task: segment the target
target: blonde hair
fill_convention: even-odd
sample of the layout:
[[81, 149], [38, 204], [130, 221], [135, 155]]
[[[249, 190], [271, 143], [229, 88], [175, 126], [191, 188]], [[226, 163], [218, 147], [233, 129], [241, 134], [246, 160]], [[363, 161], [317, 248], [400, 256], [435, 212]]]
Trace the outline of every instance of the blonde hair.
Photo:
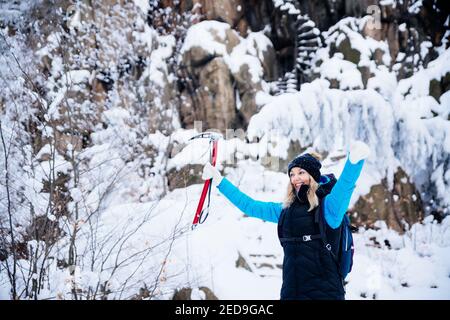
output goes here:
[[310, 154], [310, 155], [319, 161], [323, 160], [322, 159], [322, 156], [318, 153], [314, 151], [312, 151], [308, 153]]
[[[309, 212], [316, 208], [319, 204], [319, 200], [316, 194], [317, 189], [319, 188], [319, 184], [310, 176], [310, 183], [309, 188], [307, 192], [307, 198], [310, 205], [310, 207], [307, 212]], [[283, 208], [286, 208], [290, 206], [295, 200], [296, 196], [296, 192], [294, 186], [293, 186], [290, 181], [289, 183], [286, 195], [283, 204]]]
[[[308, 212], [309, 212], [316, 208], [319, 204], [319, 200], [316, 194], [317, 189], [318, 190], [319, 186], [318, 182], [308, 173], [307, 173], [309, 177], [310, 181], [309, 188], [307, 192], [307, 198], [310, 205]], [[289, 207], [295, 200], [296, 196], [296, 192], [294, 187], [290, 181], [289, 182], [287, 192], [283, 204], [283, 208]], [[310, 155], [317, 159], [319, 162], [322, 158], [321, 155], [315, 152], [310, 152]]]

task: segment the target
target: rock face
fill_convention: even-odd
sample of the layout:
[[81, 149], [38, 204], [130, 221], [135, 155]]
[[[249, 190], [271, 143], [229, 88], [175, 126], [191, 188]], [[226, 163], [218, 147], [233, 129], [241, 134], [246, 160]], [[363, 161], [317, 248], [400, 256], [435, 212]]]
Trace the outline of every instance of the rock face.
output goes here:
[[203, 115], [202, 119], [206, 119], [206, 128], [216, 128], [222, 131], [224, 129], [229, 128], [234, 120], [235, 114], [235, 96], [232, 84], [232, 78], [228, 68], [223, 58], [219, 57], [215, 58], [202, 68], [200, 72], [199, 79], [201, 85], [198, 89], [197, 93], [200, 99], [203, 103], [199, 107], [199, 112]]
[[204, 128], [214, 128], [225, 132], [225, 129], [230, 127], [234, 120], [236, 115], [235, 104], [235, 96], [232, 77], [229, 69], [222, 57], [212, 57], [201, 48], [197, 47], [193, 47], [184, 57], [184, 62], [188, 67], [188, 71], [183, 75], [185, 79], [196, 79], [193, 81], [189, 80], [181, 94], [180, 108], [179, 110], [181, 123], [187, 128], [193, 128], [195, 121], [203, 121]]
[[[192, 300], [191, 293], [192, 295], [192, 288], [183, 288], [179, 290], [176, 290], [173, 296], [172, 300]], [[203, 286], [198, 288], [199, 290], [203, 292], [205, 299], [203, 300], [218, 300], [217, 296], [212, 292], [212, 290], [206, 287]]]
[[[287, 172], [287, 170], [289, 162], [302, 153], [308, 148], [306, 147], [302, 148], [299, 142], [297, 141], [291, 141], [287, 153], [288, 151], [287, 159], [283, 159], [281, 158], [279, 159], [279, 163], [278, 165], [280, 170], [284, 172]], [[261, 161], [264, 163], [271, 163], [268, 161]]]
[[179, 170], [173, 169], [167, 173], [168, 185], [169, 190], [171, 191], [177, 188], [184, 188], [190, 185], [195, 184], [200, 184], [205, 181], [201, 179], [201, 175], [203, 167], [202, 165], [195, 165], [191, 166], [186, 166]]
[[[260, 79], [254, 78], [248, 64], [235, 65], [242, 62], [233, 60], [233, 50], [238, 46], [243, 45], [244, 39], [235, 31], [223, 24], [215, 26], [202, 25], [204, 31], [209, 33], [217, 45], [223, 45], [224, 51], [216, 50], [212, 52], [197, 45], [192, 46], [182, 53], [182, 66], [180, 70], [181, 96], [179, 107], [180, 121], [185, 128], [192, 128], [195, 121], [203, 121], [203, 128], [215, 128], [225, 134], [225, 129], [247, 127], [250, 117], [258, 111], [255, 99], [257, 92], [261, 90]], [[254, 51], [262, 53], [258, 56], [261, 69], [271, 77], [276, 73], [275, 64], [275, 55], [272, 47], [261, 49], [257, 47], [257, 41], [248, 44], [254, 47]], [[221, 33], [222, 27], [225, 32]]]
[[[178, 1], [164, 0], [151, 5], [147, 22], [157, 30], [174, 31], [180, 21], [173, 18], [178, 14], [193, 14], [190, 25], [200, 23], [205, 20], [223, 22], [229, 25], [224, 37], [212, 29], [211, 34], [215, 41], [225, 47], [225, 53], [212, 53], [199, 46], [193, 46], [183, 54], [181, 64], [173, 66], [179, 79], [176, 85], [170, 82], [167, 72], [163, 75], [164, 87], [161, 91], [149, 89], [139, 97], [141, 103], [152, 106], [148, 112], [150, 130], [162, 130], [162, 111], [154, 105], [155, 96], [161, 98], [161, 106], [167, 106], [176, 101], [182, 126], [186, 128], [192, 128], [196, 120], [203, 121], [203, 128], [214, 128], [223, 132], [227, 129], [246, 128], [251, 117], [257, 112], [256, 93], [262, 89], [263, 82], [253, 81], [252, 72], [248, 64], [243, 64], [234, 70], [226, 58], [254, 32], [262, 32], [273, 44], [255, 54], [263, 70], [262, 80], [269, 82], [275, 81], [287, 70], [291, 70], [295, 54], [295, 38], [292, 31], [295, 26], [295, 15], [290, 15], [273, 0], [182, 0]], [[89, 76], [82, 79], [67, 91], [67, 97], [74, 106], [83, 106], [83, 112], [69, 113], [63, 101], [59, 107], [60, 117], [51, 123], [53, 127], [62, 126], [71, 120], [71, 127], [54, 133], [57, 137], [56, 149], [61, 154], [66, 154], [69, 144], [76, 152], [82, 150], [89, 142], [94, 125], [99, 122], [112, 87], [116, 87], [120, 96], [134, 86], [125, 84], [130, 80], [141, 81], [150, 88], [154, 87], [146, 75], [142, 75], [142, 61], [161, 45], [152, 39], [141, 43], [132, 40], [136, 32], [145, 32], [144, 27], [127, 28], [129, 21], [136, 21], [136, 13], [133, 2], [108, 0], [102, 6], [83, 0], [79, 6], [73, 6], [71, 1], [59, 0], [54, 3], [54, 9], [47, 0], [31, 10], [29, 16], [38, 21], [42, 33], [47, 36], [55, 28], [50, 24], [41, 22], [47, 17], [78, 35], [72, 40], [63, 39], [64, 47], [71, 53], [82, 52], [86, 57], [95, 56], [95, 70], [90, 70], [92, 61], [88, 59], [80, 60], [78, 55], [68, 54], [68, 63], [73, 69], [92, 71]], [[426, 36], [430, 36], [433, 46], [439, 44], [444, 34], [445, 3], [425, 0], [416, 13], [409, 12], [407, 6], [396, 6], [375, 0], [365, 0], [354, 2], [341, 0], [331, 1], [306, 0], [302, 1], [287, 1], [297, 8], [302, 15], [308, 15], [321, 32], [327, 30], [345, 16], [361, 17], [367, 14], [370, 4], [380, 7], [381, 29], [370, 28], [367, 24], [358, 30], [362, 36], [389, 43], [387, 52], [377, 49], [371, 58], [379, 65], [383, 63], [383, 53], [391, 56], [391, 67], [399, 53], [416, 54], [420, 49], [420, 44]], [[353, 47], [348, 36], [330, 47], [331, 53], [342, 53], [343, 59], [355, 63], [361, 74], [364, 89], [373, 74], [367, 66], [358, 66], [362, 53]], [[180, 179], [196, 168], [186, 168], [179, 172], [168, 172], [170, 189], [200, 182], [194, 179]], [[449, 74], [430, 82], [430, 94], [439, 101], [440, 96], [450, 88]], [[50, 49], [48, 54], [40, 56], [43, 73], [48, 74], [55, 63]], [[131, 59], [128, 51], [120, 48], [120, 43], [132, 43], [137, 44], [132, 51], [137, 55]], [[412, 67], [401, 61], [400, 78], [410, 75]], [[96, 25], [96, 29], [85, 28], [74, 19], [78, 13], [81, 21], [91, 21]], [[36, 136], [34, 150], [40, 150], [47, 141]], [[156, 16], [153, 5], [162, 10], [169, 8], [167, 15]], [[289, 157], [299, 153], [300, 148], [292, 143]], [[122, 104], [127, 108], [137, 103], [123, 98]], [[339, 88], [339, 80], [329, 78], [332, 88]], [[59, 6], [65, 15], [64, 19], [54, 10]], [[38, 49], [37, 44], [30, 36], [30, 45]], [[256, 41], [250, 47], [258, 51]], [[91, 111], [89, 117], [85, 111], [86, 107]], [[284, 168], [289, 159], [280, 164]], [[183, 33], [177, 41], [182, 42]], [[74, 131], [83, 133], [74, 136]]]
[[352, 222], [360, 226], [373, 227], [374, 222], [378, 220], [383, 220], [391, 228], [401, 233], [407, 231], [410, 226], [423, 218], [422, 202], [419, 193], [404, 171], [400, 167], [394, 176], [394, 186], [392, 190], [388, 188], [386, 179], [381, 184], [373, 186], [368, 194], [360, 198], [356, 203], [350, 212], [352, 217]]
[[239, 96], [240, 104], [240, 108], [237, 114], [243, 120], [236, 119], [235, 124], [237, 125], [231, 128], [237, 128], [241, 127], [246, 128], [251, 118], [258, 110], [256, 103], [256, 93], [262, 89], [260, 82], [256, 83], [252, 81], [252, 76], [249, 69], [248, 65], [242, 65], [237, 72], [233, 72], [233, 77], [235, 81], [237, 92]]
[[202, 0], [198, 2], [202, 4], [201, 11], [206, 17], [206, 19], [211, 20], [223, 21], [229, 24], [234, 28], [238, 23], [241, 19], [244, 13], [244, 0], [215, 1], [217, 0]]
[[442, 94], [450, 90], [450, 73], [446, 73], [446, 74], [442, 76], [440, 80], [434, 79], [430, 81], [429, 89], [429, 93], [431, 97], [432, 96], [439, 102]]
[[[375, 0], [366, 0], [355, 2], [341, 0], [329, 1], [308, 0], [288, 2], [304, 16], [308, 16], [320, 31], [326, 31], [344, 17], [349, 16], [360, 18], [369, 14], [380, 17], [380, 28], [372, 28], [367, 25], [358, 31], [364, 36], [388, 43], [387, 53], [377, 49], [371, 58], [379, 65], [383, 63], [383, 54], [391, 55], [390, 69], [395, 62], [401, 63], [399, 74], [400, 79], [411, 75], [415, 67], [408, 58], [421, 51], [420, 45], [428, 35], [433, 38], [433, 44], [437, 44], [443, 37], [444, 5], [425, 0], [418, 13], [409, 12], [407, 6], [395, 6]], [[183, 65], [188, 67], [181, 72], [188, 83], [181, 86], [179, 108], [182, 126], [191, 129], [195, 120], [207, 121], [209, 126], [223, 130], [226, 126], [246, 128], [250, 117], [258, 110], [255, 100], [255, 93], [262, 88], [258, 83], [251, 85], [246, 76], [245, 67], [240, 68], [239, 72], [230, 70], [231, 77], [222, 64], [216, 61], [210, 66], [211, 60], [221, 56], [209, 53], [199, 47], [192, 47], [183, 58]], [[220, 43], [225, 43], [228, 55], [239, 42], [238, 36], [245, 38], [251, 32], [264, 31], [274, 46], [266, 51], [261, 62], [264, 70], [263, 80], [268, 81], [282, 79], [294, 69], [296, 55], [296, 21], [298, 17], [277, 2], [271, 0], [255, 1], [234, 0], [230, 1], [194, 0], [196, 1], [180, 1], [178, 9], [180, 13], [189, 12], [197, 14], [194, 23], [209, 20], [224, 22], [230, 26], [225, 39], [215, 39]], [[368, 80], [374, 75], [364, 66], [358, 66], [361, 53], [351, 45], [349, 38], [338, 42], [331, 51], [343, 53], [345, 60], [355, 63], [362, 76], [362, 87], [366, 88]], [[417, 17], [425, 17], [436, 20], [440, 23], [433, 24]], [[331, 78], [332, 88], [339, 88], [339, 81]], [[213, 107], [215, 111], [214, 117], [203, 109]], [[213, 79], [211, 84], [205, 77], [199, 78], [200, 72]], [[395, 61], [399, 53], [405, 53], [403, 60]], [[173, 6], [173, 1], [163, 1], [163, 6]], [[305, 79], [305, 74], [299, 74], [297, 80]], [[205, 93], [205, 88], [211, 89], [216, 88]], [[423, 63], [428, 62], [425, 57]], [[224, 80], [217, 81], [218, 77]]]

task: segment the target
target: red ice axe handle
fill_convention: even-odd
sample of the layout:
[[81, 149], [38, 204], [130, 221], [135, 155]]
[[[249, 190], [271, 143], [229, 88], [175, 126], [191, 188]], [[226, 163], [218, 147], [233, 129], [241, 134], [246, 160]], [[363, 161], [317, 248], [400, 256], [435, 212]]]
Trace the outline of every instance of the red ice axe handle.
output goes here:
[[[206, 180], [204, 184], [199, 202], [197, 208], [192, 224], [194, 228], [197, 224], [198, 224], [201, 217], [202, 211], [203, 206], [208, 192], [208, 189], [210, 189], [210, 185], [212, 181], [212, 177], [211, 179]], [[213, 143], [212, 160], [212, 164], [214, 167], [216, 163], [217, 153], [217, 149], [218, 141], [214, 139]]]

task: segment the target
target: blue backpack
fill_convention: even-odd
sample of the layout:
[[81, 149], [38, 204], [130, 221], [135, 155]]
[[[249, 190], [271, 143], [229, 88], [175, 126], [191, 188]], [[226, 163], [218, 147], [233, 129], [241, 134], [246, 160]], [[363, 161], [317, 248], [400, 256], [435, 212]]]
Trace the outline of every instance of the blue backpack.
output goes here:
[[341, 228], [340, 237], [340, 248], [339, 253], [337, 259], [340, 270], [341, 275], [344, 280], [350, 271], [351, 272], [353, 264], [354, 246], [352, 233], [356, 228], [350, 225], [349, 215], [345, 213], [342, 223], [340, 227]]
[[[356, 231], [358, 229], [351, 225], [349, 215], [345, 213], [341, 225], [336, 229], [332, 230], [326, 226], [326, 223], [323, 214], [323, 210], [316, 210], [320, 211], [319, 224], [320, 236], [325, 248], [329, 251], [337, 265], [340, 274], [343, 280], [344, 280], [351, 271], [353, 265], [354, 245], [352, 231]], [[327, 229], [333, 235], [327, 240]]]

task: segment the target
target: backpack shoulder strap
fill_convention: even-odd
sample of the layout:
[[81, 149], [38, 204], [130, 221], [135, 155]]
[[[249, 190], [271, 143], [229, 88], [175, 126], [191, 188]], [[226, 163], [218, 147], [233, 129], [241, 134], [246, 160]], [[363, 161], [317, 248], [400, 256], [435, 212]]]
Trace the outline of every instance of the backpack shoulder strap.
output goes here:
[[283, 208], [280, 214], [279, 220], [277, 226], [277, 231], [279, 239], [283, 238], [284, 236], [282, 230], [286, 214], [287, 208]]
[[[315, 222], [318, 223], [321, 239], [322, 242], [325, 247], [331, 255], [333, 259], [337, 265], [339, 273], [340, 273], [339, 262], [337, 257], [335, 253], [333, 252], [331, 244], [328, 241], [326, 231], [327, 228], [323, 209], [324, 201], [325, 200], [321, 199], [320, 200], [319, 208], [316, 209], [315, 214]], [[338, 228], [342, 228], [342, 223], [340, 227]]]
[[319, 207], [316, 209], [315, 214], [315, 223], [317, 223], [319, 227], [319, 231], [321, 238], [322, 241], [326, 249], [332, 253], [334, 258], [334, 254], [332, 252], [331, 248], [331, 244], [328, 243], [326, 232], [326, 224], [324, 215], [323, 210], [324, 200], [320, 198]]

